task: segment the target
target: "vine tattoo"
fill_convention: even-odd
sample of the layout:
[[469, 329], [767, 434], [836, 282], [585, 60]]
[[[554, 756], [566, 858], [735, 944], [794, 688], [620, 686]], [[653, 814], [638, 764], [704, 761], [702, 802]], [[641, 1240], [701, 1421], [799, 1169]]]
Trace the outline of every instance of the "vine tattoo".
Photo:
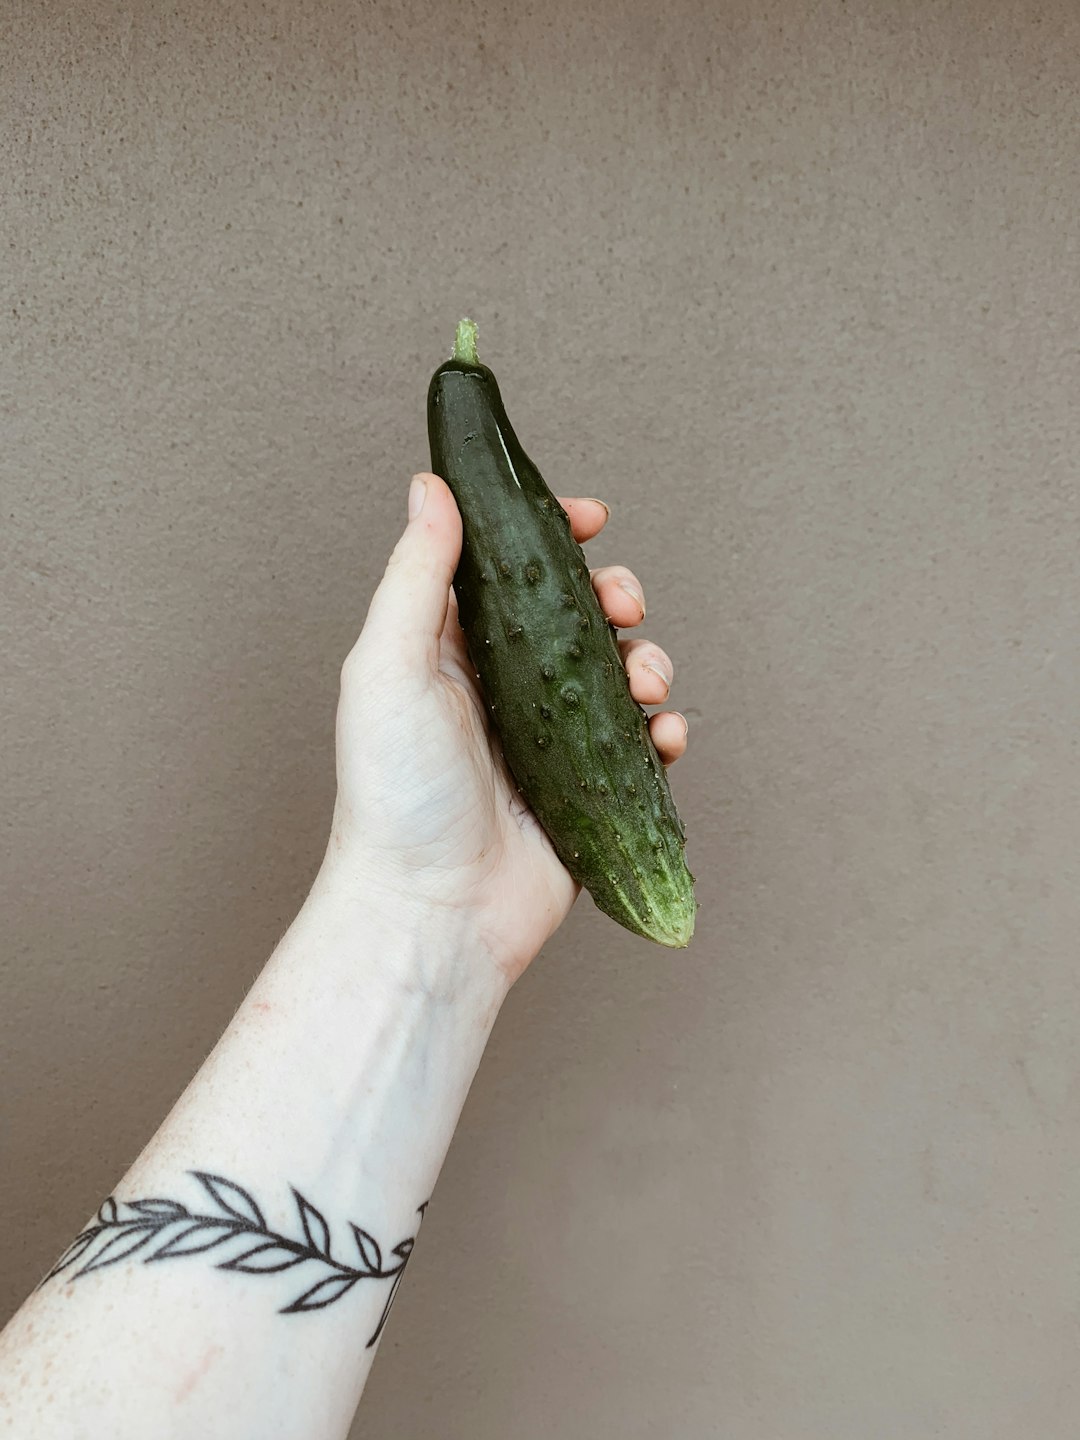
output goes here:
[[[380, 1320], [366, 1348], [375, 1345], [384, 1327], [417, 1236], [402, 1239], [385, 1257], [376, 1239], [364, 1229], [349, 1222], [360, 1261], [356, 1266], [333, 1258], [330, 1228], [325, 1217], [292, 1186], [303, 1239], [293, 1240], [270, 1229], [255, 1198], [238, 1184], [211, 1173], [192, 1171], [216, 1208], [210, 1213], [195, 1213], [174, 1199], [154, 1198], [120, 1202], [110, 1195], [99, 1208], [96, 1223], [81, 1231], [40, 1284], [79, 1264], [68, 1277], [72, 1280], [140, 1254], [144, 1264], [218, 1250], [217, 1269], [252, 1274], [275, 1274], [302, 1264], [318, 1265], [304, 1277], [315, 1281], [290, 1304], [283, 1306], [279, 1313], [290, 1314], [322, 1309], [338, 1301], [361, 1280], [392, 1281]], [[427, 1201], [417, 1209], [422, 1220]]]

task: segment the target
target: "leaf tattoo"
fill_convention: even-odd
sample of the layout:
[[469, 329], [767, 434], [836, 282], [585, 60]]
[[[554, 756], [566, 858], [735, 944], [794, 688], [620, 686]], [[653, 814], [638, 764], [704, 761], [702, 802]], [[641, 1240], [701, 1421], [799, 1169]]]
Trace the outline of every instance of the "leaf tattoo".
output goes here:
[[201, 1172], [193, 1172], [222, 1209], [242, 1220], [248, 1220], [260, 1229], [265, 1228], [265, 1221], [261, 1211], [252, 1196], [238, 1185], [221, 1177]]
[[381, 1270], [382, 1264], [381, 1251], [377, 1241], [364, 1230], [354, 1224], [350, 1224], [364, 1265], [368, 1271], [375, 1272]]
[[[330, 1226], [322, 1213], [292, 1186], [302, 1239], [295, 1240], [270, 1230], [255, 1197], [237, 1183], [208, 1172], [192, 1171], [217, 1212], [195, 1213], [177, 1200], [155, 1197], [122, 1202], [111, 1196], [102, 1203], [94, 1223], [75, 1237], [40, 1285], [68, 1270], [72, 1280], [135, 1256], [147, 1264], [221, 1249], [217, 1269], [248, 1274], [275, 1274], [306, 1263], [320, 1267], [308, 1273], [307, 1289], [278, 1313], [293, 1314], [326, 1308], [343, 1297], [361, 1280], [391, 1280], [390, 1290], [380, 1320], [367, 1348], [375, 1345], [384, 1327], [417, 1237], [408, 1237], [391, 1248], [392, 1261], [385, 1259], [378, 1241], [366, 1230], [350, 1222], [360, 1263], [355, 1266], [333, 1258]], [[427, 1201], [417, 1209], [422, 1221]]]
[[310, 1245], [324, 1256], [330, 1256], [331, 1244], [329, 1228], [325, 1219], [317, 1209], [313, 1206], [293, 1187], [293, 1193], [298, 1205], [305, 1235]]
[[186, 1215], [187, 1213], [184, 1207], [177, 1202], [169, 1200], [152, 1199], [128, 1202], [130, 1208], [142, 1214], [159, 1215], [168, 1215], [174, 1218]]
[[[323, 1279], [305, 1293], [282, 1313], [296, 1313], [302, 1311], [324, 1308], [343, 1296], [361, 1277], [357, 1274], [345, 1273]], [[375, 1336], [369, 1344], [374, 1343]]]

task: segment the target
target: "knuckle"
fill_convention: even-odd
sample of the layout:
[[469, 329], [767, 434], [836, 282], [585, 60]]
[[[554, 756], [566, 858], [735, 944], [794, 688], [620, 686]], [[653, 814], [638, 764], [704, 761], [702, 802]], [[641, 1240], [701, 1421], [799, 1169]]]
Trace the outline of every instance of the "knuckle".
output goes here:
[[626, 579], [633, 578], [630, 571], [624, 566], [615, 564], [601, 567], [592, 572], [595, 582], [603, 584], [618, 583]]
[[643, 670], [655, 667], [662, 671], [669, 685], [673, 677], [674, 668], [669, 657], [661, 647], [650, 641], [640, 640], [633, 643], [625, 653], [627, 665]]

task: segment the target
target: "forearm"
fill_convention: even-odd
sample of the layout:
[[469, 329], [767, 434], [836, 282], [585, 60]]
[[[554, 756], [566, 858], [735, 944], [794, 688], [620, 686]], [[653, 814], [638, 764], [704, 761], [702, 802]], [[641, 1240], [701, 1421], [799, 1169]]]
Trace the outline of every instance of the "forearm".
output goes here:
[[75, 1260], [35, 1292], [0, 1340], [0, 1418], [21, 1436], [213, 1436], [344, 1436], [363, 1387], [383, 1320], [508, 983], [452, 911], [403, 910], [375, 896], [361, 904], [322, 877], [222, 1038], [163, 1126], [127, 1174]]

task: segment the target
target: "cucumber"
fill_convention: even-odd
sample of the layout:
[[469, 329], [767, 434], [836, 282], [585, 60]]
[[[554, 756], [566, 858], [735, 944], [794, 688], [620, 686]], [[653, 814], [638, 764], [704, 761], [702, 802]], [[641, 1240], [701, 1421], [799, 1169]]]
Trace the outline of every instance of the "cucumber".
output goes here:
[[494, 374], [476, 358], [476, 325], [464, 319], [458, 327], [453, 356], [435, 371], [429, 387], [427, 411], [432, 470], [451, 487], [463, 519], [463, 551], [454, 581], [463, 632], [504, 754], [517, 787], [545, 829], [560, 860], [604, 912], [634, 933], [671, 947], [686, 947], [693, 933], [696, 907], [691, 876], [684, 859], [685, 831], [673, 801], [665, 769], [649, 736], [646, 714], [631, 696], [615, 633], [598, 605], [584, 553], [573, 537], [567, 515], [520, 444], [507, 417]]

